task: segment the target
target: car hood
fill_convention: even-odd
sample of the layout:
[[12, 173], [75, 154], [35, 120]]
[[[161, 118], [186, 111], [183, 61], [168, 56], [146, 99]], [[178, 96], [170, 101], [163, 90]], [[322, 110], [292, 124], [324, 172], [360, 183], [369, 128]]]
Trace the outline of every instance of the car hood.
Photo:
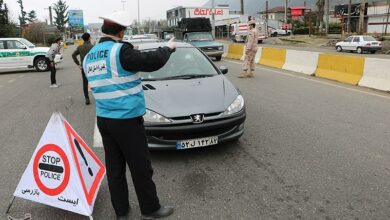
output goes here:
[[189, 42], [193, 45], [197, 47], [218, 47], [223, 46], [223, 45], [214, 41], [196, 41], [192, 42]]
[[45, 52], [45, 53], [49, 51], [50, 48], [48, 47], [36, 47], [31, 49], [33, 50], [31, 51], [38, 52]]
[[176, 117], [182, 117], [200, 113], [205, 114], [223, 112], [228, 108], [231, 103], [235, 100], [239, 93], [235, 87], [223, 74], [211, 77], [195, 79], [179, 80], [153, 81], [147, 81], [143, 82], [147, 108], [164, 116], [169, 118]]

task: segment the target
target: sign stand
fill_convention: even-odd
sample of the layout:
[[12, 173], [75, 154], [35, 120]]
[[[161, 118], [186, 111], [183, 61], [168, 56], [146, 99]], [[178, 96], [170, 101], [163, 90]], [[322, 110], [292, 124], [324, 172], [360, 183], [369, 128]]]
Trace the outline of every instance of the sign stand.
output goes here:
[[[10, 203], [7, 208], [5, 214], [8, 218], [9, 220], [13, 220], [15, 218], [12, 218], [12, 217], [8, 215], [11, 208], [14, 202], [15, 198], [15, 196], [13, 196], [10, 202]], [[32, 218], [25, 215], [25, 218], [19, 219], [22, 220], [29, 220]], [[89, 217], [89, 220], [93, 220], [93, 216], [92, 215], [87, 217]]]
[[86, 216], [93, 220], [92, 214], [95, 201], [100, 185], [105, 174], [105, 168], [103, 164], [94, 153], [60, 113], [56, 112], [52, 116], [26, 169], [22, 176], [20, 181], [6, 210], [6, 215], [9, 220], [31, 220], [31, 214], [26, 214], [24, 218], [20, 219], [16, 219], [10, 216], [9, 213], [16, 197], [44, 204]]

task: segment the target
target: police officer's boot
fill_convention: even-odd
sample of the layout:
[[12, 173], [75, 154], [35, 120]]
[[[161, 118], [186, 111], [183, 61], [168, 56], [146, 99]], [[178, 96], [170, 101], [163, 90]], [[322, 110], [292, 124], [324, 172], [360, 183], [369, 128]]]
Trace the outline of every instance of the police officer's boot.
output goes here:
[[240, 78], [247, 78], [248, 77], [247, 73], [248, 75], [247, 70], [243, 70], [239, 76], [237, 77]]
[[149, 220], [153, 219], [162, 218], [166, 217], [172, 214], [174, 211], [173, 207], [167, 206], [161, 206], [160, 209], [155, 212], [149, 214], [145, 214], [140, 217], [144, 220]]
[[248, 78], [249, 77], [254, 77], [254, 70], [249, 70]]

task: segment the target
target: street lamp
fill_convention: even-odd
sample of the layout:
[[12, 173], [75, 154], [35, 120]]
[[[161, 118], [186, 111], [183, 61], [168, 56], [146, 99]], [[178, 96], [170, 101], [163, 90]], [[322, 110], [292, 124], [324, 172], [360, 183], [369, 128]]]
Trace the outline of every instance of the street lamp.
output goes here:
[[139, 35], [140, 33], [140, 25], [141, 27], [140, 22], [140, 1], [138, 0], [138, 28], [137, 29]]
[[124, 12], [125, 9], [125, 6], [126, 0], [121, 0], [122, 4], [122, 8]]

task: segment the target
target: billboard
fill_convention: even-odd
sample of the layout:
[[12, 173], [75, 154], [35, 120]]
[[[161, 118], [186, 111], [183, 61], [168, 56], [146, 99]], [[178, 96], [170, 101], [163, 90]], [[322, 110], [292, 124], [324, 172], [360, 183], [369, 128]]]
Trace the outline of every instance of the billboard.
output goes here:
[[216, 20], [224, 20], [229, 19], [229, 8], [217, 8], [213, 10], [214, 9], [208, 8], [187, 8], [185, 17], [190, 18], [199, 17], [212, 18], [212, 14], [214, 14]]
[[81, 10], [69, 10], [68, 13], [68, 21], [69, 27], [71, 32], [76, 33], [84, 33], [84, 24], [83, 11]]

